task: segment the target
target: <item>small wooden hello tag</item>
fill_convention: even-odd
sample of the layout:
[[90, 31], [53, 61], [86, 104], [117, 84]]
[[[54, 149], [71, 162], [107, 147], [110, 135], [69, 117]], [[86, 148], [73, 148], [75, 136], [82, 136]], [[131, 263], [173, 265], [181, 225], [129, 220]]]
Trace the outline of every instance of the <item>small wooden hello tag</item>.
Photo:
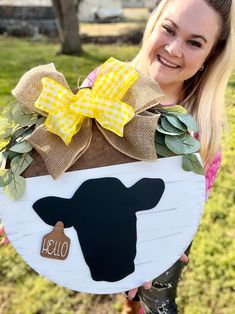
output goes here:
[[54, 259], [65, 260], [67, 257], [69, 253], [70, 243], [71, 242], [69, 238], [64, 234], [64, 226], [63, 222], [58, 221], [53, 229], [53, 231], [44, 236], [42, 240], [41, 250], [40, 254], [42, 257]]

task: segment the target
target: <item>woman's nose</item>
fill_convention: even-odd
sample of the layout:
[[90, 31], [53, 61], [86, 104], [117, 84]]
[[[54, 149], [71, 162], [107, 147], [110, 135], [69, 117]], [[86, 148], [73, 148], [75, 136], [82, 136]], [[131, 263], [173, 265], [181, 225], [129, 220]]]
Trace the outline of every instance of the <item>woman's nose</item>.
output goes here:
[[174, 56], [179, 58], [182, 57], [183, 52], [182, 49], [182, 41], [178, 39], [176, 39], [172, 41], [171, 42], [166, 44], [165, 47], [165, 49], [169, 54], [170, 55]]

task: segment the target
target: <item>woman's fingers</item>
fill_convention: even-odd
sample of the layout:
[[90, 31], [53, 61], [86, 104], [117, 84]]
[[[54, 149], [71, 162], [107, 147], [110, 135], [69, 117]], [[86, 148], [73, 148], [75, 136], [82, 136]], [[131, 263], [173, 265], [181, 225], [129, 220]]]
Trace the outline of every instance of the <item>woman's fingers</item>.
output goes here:
[[144, 288], [146, 289], [150, 289], [152, 286], [152, 281], [147, 281], [149, 282], [145, 282], [143, 285]]
[[[128, 298], [131, 299], [133, 299], [135, 296], [138, 290], [138, 288], [134, 288], [134, 289], [129, 290], [128, 294]], [[146, 289], [150, 289], [152, 286], [152, 281], [148, 281], [150, 282], [145, 282], [143, 285], [144, 288]]]
[[181, 257], [179, 259], [181, 262], [188, 263], [189, 259], [187, 255], [183, 253]]
[[138, 290], [138, 288], [134, 288], [134, 289], [129, 290], [128, 294], [128, 298], [131, 299], [133, 299], [135, 296]]

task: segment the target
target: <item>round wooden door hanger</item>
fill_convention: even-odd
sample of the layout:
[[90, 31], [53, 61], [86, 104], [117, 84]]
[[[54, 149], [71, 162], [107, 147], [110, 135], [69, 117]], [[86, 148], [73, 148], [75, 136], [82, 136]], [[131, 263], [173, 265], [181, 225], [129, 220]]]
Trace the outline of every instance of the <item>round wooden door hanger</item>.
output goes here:
[[[133, 109], [124, 106], [124, 111], [129, 110], [131, 120], [125, 124], [123, 137], [113, 132], [121, 133], [123, 126], [119, 125], [116, 131], [104, 122], [101, 113], [81, 119], [80, 131], [72, 137], [71, 143], [66, 143], [70, 131], [60, 128], [59, 132], [65, 131], [62, 135], [51, 132], [46, 122], [35, 129], [27, 140], [33, 147], [33, 161], [23, 174], [26, 179], [26, 189], [23, 197], [17, 201], [12, 201], [0, 191], [1, 204], [0, 213], [7, 234], [13, 246], [28, 265], [41, 275], [64, 287], [77, 291], [103, 294], [125, 291], [138, 286], [160, 275], [175, 263], [191, 242], [197, 230], [203, 210], [205, 195], [205, 176], [182, 169], [182, 156], [167, 157], [156, 160], [155, 141], [156, 126], [160, 116], [146, 111], [159, 103], [163, 96], [156, 84], [143, 76], [139, 76], [128, 66], [128, 80], [119, 68], [123, 66], [112, 59], [101, 70], [99, 79], [103, 87], [107, 75], [113, 74], [112, 65], [119, 76], [113, 88], [122, 88], [123, 84], [119, 84], [120, 77], [129, 84], [120, 101], [114, 97], [111, 101], [118, 105], [131, 104]], [[61, 84], [63, 88], [56, 83], [46, 80], [50, 88], [59, 89], [59, 95], [63, 95], [63, 99], [72, 99], [75, 105], [78, 99], [64, 88], [68, 88], [63, 76], [55, 70], [54, 65], [46, 65], [30, 71], [21, 79], [13, 93], [17, 100], [29, 108], [36, 104], [40, 107], [42, 103], [42, 88], [41, 78], [51, 77]], [[103, 96], [96, 95], [96, 89], [101, 90], [94, 84], [92, 90], [79, 93], [79, 97], [89, 97], [89, 104]]]

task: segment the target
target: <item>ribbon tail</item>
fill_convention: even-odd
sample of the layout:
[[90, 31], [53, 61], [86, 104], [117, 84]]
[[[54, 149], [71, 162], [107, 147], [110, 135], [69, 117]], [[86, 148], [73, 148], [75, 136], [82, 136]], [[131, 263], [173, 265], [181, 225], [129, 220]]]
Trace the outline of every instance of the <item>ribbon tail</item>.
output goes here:
[[[74, 162], [84, 154], [88, 148], [90, 144], [92, 136], [92, 123], [91, 119], [86, 119], [83, 124], [80, 130], [73, 138], [71, 142], [68, 146], [63, 142], [61, 138], [46, 130], [44, 125], [39, 126], [32, 134], [29, 138], [28, 141], [37, 151], [42, 158], [46, 166], [48, 173], [55, 179], [59, 178], [64, 172], [74, 164]], [[37, 164], [34, 163], [33, 166], [37, 167]], [[25, 171], [30, 171], [30, 167]], [[40, 167], [39, 163], [38, 167]]]
[[134, 109], [136, 114], [140, 113], [149, 109], [159, 104], [165, 96], [157, 83], [141, 73], [140, 76], [127, 92], [123, 98], [122, 97], [122, 101], [126, 103], [131, 105]]
[[[117, 150], [130, 157], [138, 160], [147, 161], [152, 161], [157, 159], [157, 156], [155, 148], [155, 136], [157, 124], [159, 119], [160, 115], [152, 115], [150, 112], [149, 115], [137, 115], [125, 126], [124, 131], [124, 137], [120, 137], [114, 134], [114, 133], [102, 128], [98, 123], [95, 123], [108, 142]], [[135, 130], [135, 132], [132, 131]]]

